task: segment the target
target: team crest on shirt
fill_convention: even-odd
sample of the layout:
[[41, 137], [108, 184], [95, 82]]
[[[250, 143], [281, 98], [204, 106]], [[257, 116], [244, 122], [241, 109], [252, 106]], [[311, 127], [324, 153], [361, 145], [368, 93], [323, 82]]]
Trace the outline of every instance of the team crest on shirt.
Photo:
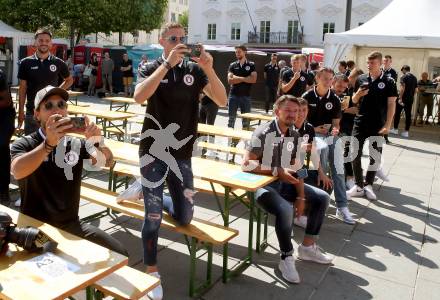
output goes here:
[[305, 77], [303, 76], [301, 76], [300, 79], [301, 81], [305, 81]]
[[333, 108], [333, 104], [331, 103], [327, 103], [326, 102], [325, 107], [327, 110], [331, 110]]
[[382, 89], [385, 87], [385, 83], [384, 82], [380, 82], [378, 85], [379, 88]]
[[52, 64], [53, 65], [49, 65], [51, 66], [49, 67], [52, 72], [55, 72], [57, 69], [56, 65]]
[[184, 83], [188, 86], [192, 86], [194, 82], [194, 76], [190, 74], [186, 74], [188, 75], [185, 75], [183, 79]]
[[78, 153], [71, 151], [70, 151], [65, 154], [65, 158], [64, 159], [65, 163], [71, 166], [75, 166], [78, 162], [79, 161], [79, 157]]
[[294, 149], [294, 145], [293, 142], [288, 142], [287, 145], [287, 149], [288, 151], [292, 151]]
[[307, 143], [309, 140], [309, 134], [304, 134], [302, 138], [303, 139], [303, 143]]
[[245, 69], [247, 71], [251, 70], [250, 69], [250, 66], [246, 66]]

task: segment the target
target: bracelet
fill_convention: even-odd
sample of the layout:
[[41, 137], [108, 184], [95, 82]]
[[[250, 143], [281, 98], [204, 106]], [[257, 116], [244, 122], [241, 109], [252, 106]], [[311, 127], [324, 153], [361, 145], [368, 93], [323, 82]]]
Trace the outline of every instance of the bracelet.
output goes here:
[[296, 197], [297, 200], [300, 200], [305, 201], [307, 199], [303, 197]]
[[163, 63], [164, 67], [168, 70], [170, 70], [172, 67], [170, 63], [166, 60], [164, 60]]
[[56, 147], [56, 145], [54, 146], [49, 145], [46, 139], [44, 142], [44, 148], [48, 154], [49, 153], [52, 152]]

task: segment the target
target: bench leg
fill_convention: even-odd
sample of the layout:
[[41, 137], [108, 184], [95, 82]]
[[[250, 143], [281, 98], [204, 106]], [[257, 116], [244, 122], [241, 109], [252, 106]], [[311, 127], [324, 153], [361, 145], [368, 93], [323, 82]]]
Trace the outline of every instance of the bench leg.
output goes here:
[[[189, 296], [194, 297], [199, 296], [212, 286], [212, 268], [213, 248], [212, 244], [203, 244], [199, 249], [198, 244], [198, 240], [194, 237], [192, 237], [189, 247], [190, 255], [190, 268], [189, 291]], [[196, 284], [196, 272], [197, 254], [198, 250], [202, 250], [206, 249], [208, 254], [206, 274], [206, 280], [198, 286]]]

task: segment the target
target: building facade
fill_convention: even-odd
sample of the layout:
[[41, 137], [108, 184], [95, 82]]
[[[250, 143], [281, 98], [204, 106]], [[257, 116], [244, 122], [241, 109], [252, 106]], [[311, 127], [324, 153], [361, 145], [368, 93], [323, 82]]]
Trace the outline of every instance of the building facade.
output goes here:
[[[204, 44], [221, 44], [228, 45], [245, 44], [257, 47], [286, 47], [290, 48], [311, 47], [323, 47], [324, 33], [332, 33], [345, 31], [346, 6], [346, 0], [191, 0], [189, 4], [189, 42], [200, 42]], [[369, 20], [393, 0], [352, 0], [351, 28], [355, 28]]]
[[[122, 45], [130, 45], [147, 44], [158, 43], [160, 34], [160, 29], [156, 29], [148, 33], [144, 31], [138, 31], [130, 33], [122, 33]], [[164, 16], [163, 24], [170, 22], [177, 22], [179, 17], [180, 16], [189, 9], [189, 0], [168, 0], [168, 6]], [[95, 34], [91, 34], [85, 37], [91, 42], [106, 45], [119, 45], [119, 32], [113, 32], [109, 34], [101, 33]]]

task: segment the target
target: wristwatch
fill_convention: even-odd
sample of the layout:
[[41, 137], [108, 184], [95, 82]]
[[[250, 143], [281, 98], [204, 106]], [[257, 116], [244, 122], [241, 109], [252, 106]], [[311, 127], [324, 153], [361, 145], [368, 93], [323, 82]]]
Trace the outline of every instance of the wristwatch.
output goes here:
[[164, 60], [163, 63], [164, 67], [169, 70], [172, 68], [171, 64], [166, 60]]

